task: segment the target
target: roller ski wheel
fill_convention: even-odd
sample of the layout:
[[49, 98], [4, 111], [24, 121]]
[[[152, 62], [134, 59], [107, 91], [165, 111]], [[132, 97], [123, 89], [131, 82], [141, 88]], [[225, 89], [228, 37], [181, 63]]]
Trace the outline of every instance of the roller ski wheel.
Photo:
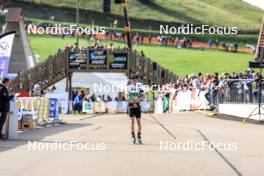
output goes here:
[[142, 144], [142, 139], [140, 138], [138, 138], [138, 143], [141, 144]]
[[136, 138], [132, 136], [132, 143], [135, 144], [136, 144]]

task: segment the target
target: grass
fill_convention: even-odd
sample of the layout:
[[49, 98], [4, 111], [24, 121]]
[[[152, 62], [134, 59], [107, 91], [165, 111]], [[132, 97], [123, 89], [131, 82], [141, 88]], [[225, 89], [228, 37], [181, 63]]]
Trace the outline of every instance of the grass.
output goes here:
[[[206, 24], [217, 26], [236, 26], [242, 29], [258, 29], [260, 25], [261, 19], [264, 11], [256, 7], [248, 4], [240, 0], [171, 0], [128, 0], [129, 4], [129, 8], [128, 12], [130, 16], [135, 17], [142, 19], [152, 19], [161, 21], [178, 22], [183, 23]], [[46, 4], [58, 7], [70, 7], [75, 8], [76, 4], [76, 0], [20, 0], [22, 1], [26, 1], [38, 3], [42, 4]], [[80, 7], [83, 9], [93, 10], [102, 12], [102, 0], [80, 0]], [[112, 3], [112, 13], [122, 15], [123, 12], [121, 7]]]
[[[236, 53], [229, 53], [221, 51], [212, 50], [184, 49], [178, 49], [171, 47], [152, 46], [146, 45], [142, 45], [137, 48], [135, 47], [133, 48], [140, 51], [144, 51], [145, 55], [165, 67], [169, 69], [178, 75], [182, 76], [187, 74], [194, 73], [196, 74], [200, 72], [207, 73], [212, 73], [217, 72], [221, 73], [226, 72], [238, 72], [245, 71], [248, 67], [248, 61], [253, 60], [254, 56], [250, 54]], [[34, 53], [38, 56], [38, 60], [41, 61], [45, 60], [48, 56], [56, 53], [58, 49], [71, 44], [75, 43], [75, 38], [71, 37], [67, 37], [63, 39], [59, 37], [52, 36], [48, 36], [30, 35], [29, 37], [32, 47]], [[81, 38], [80, 41], [80, 46], [85, 46], [89, 45], [89, 40]], [[116, 47], [118, 46], [122, 47], [125, 44], [116, 42], [112, 42]], [[102, 43], [106, 44], [110, 43], [110, 41], [105, 41]]]
[[[246, 34], [226, 35], [221, 35], [213, 34], [215, 35], [205, 34], [191, 34], [187, 35], [181, 34], [176, 36], [180, 37], [178, 38], [189, 37], [194, 41], [204, 42], [207, 43], [209, 39], [212, 39], [217, 40], [222, 43], [224, 42], [229, 43], [238, 43], [240, 47], [245, 47], [246, 44], [256, 45], [258, 39], [258, 35]], [[75, 24], [73, 23], [66, 22], [62, 22], [47, 20], [37, 19], [27, 18], [26, 21], [33, 23], [37, 25], [43, 24], [49, 24], [51, 25], [60, 24], [64, 26], [69, 26]], [[160, 32], [159, 31], [138, 29], [133, 29], [132, 27], [132, 34], [134, 34], [138, 33], [145, 36], [160, 36]], [[123, 32], [124, 28], [111, 28], [107, 27], [106, 29], [110, 31]], [[80, 24], [80, 26], [84, 28], [90, 26], [94, 26], [90, 24]], [[165, 36], [177, 37], [175, 36], [177, 35], [171, 35], [169, 34]]]
[[211, 50], [207, 49], [208, 50], [186, 49], [178, 49], [167, 47], [155, 47], [146, 46], [139, 48], [144, 51], [147, 56], [156, 61], [163, 66], [171, 70], [178, 75], [184, 75], [192, 73], [196, 74], [200, 72], [205, 73], [213, 73], [217, 72], [221, 73], [228, 72], [238, 72], [245, 71], [248, 67], [248, 62], [254, 58], [254, 56], [249, 54], [237, 53], [229, 53], [222, 51]]

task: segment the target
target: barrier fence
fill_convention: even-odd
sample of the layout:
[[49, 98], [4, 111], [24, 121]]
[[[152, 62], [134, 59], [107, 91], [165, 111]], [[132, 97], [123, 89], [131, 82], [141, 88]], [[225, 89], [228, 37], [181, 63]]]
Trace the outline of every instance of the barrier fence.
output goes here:
[[[181, 91], [177, 93], [177, 97], [172, 94], [166, 94], [169, 96], [160, 96], [155, 98], [154, 102], [149, 100], [140, 102], [142, 112], [153, 112], [158, 114], [167, 112], [172, 113], [176, 113], [176, 112], [193, 110], [204, 109], [209, 109], [208, 103], [205, 97], [205, 91], [199, 90], [200, 89], [195, 89], [193, 90]], [[125, 101], [121, 101], [99, 102], [90, 102], [84, 101], [83, 103], [82, 110], [83, 112], [91, 114], [96, 113], [106, 113], [104, 112], [112, 113], [116, 113], [127, 112], [128, 107], [128, 103]], [[154, 109], [153, 107], [154, 104]]]
[[[127, 112], [128, 105], [127, 101], [118, 101], [100, 102], [90, 102], [84, 101], [82, 111], [89, 114], [100, 113], [107, 113], [105, 112], [112, 113], [123, 113]], [[143, 101], [141, 102], [140, 103], [142, 112], [151, 112], [151, 101]]]
[[[253, 79], [247, 79], [241, 80], [224, 80], [222, 85], [220, 86], [216, 86], [215, 90], [211, 90], [208, 96], [210, 96], [208, 98], [212, 105], [217, 106], [220, 104], [227, 103], [258, 103], [259, 99], [260, 98], [261, 98], [261, 102], [264, 103], [264, 93], [263, 91], [259, 92], [260, 86], [260, 84]], [[264, 88], [264, 84], [262, 82], [262, 89]]]
[[[212, 106], [217, 106], [222, 103], [258, 103], [260, 96], [262, 99], [262, 103], [264, 103], [264, 90], [259, 95], [259, 84], [254, 80], [225, 80], [223, 84], [210, 91], [202, 89], [198, 89], [194, 88], [180, 91], [164, 93], [163, 94], [157, 93], [153, 100], [148, 99], [145, 101], [140, 102], [141, 106], [142, 112], [153, 112], [157, 114], [166, 113], [174, 113], [182, 111], [199, 110], [206, 110], [212, 108]], [[18, 120], [21, 120], [24, 115], [31, 115], [33, 120], [35, 120], [40, 123], [54, 119], [59, 119], [59, 105], [61, 109], [68, 109], [68, 99], [54, 98], [48, 97], [28, 97], [18, 98], [17, 103], [19, 110], [19, 115]], [[128, 103], [125, 101], [93, 102], [83, 101], [82, 108], [82, 112], [90, 114], [99, 113], [126, 113], [128, 108]], [[67, 113], [66, 111], [62, 111], [62, 113]], [[59, 97], [57, 94], [55, 97]]]
[[52, 119], [57, 119], [59, 118], [58, 105], [58, 100], [56, 99], [41, 97], [24, 97], [22, 98], [18, 98], [17, 103], [19, 109], [18, 114], [18, 120], [21, 120], [24, 116], [29, 115], [31, 116], [34, 121], [35, 119], [38, 123], [42, 123], [46, 121], [50, 121], [52, 117]]

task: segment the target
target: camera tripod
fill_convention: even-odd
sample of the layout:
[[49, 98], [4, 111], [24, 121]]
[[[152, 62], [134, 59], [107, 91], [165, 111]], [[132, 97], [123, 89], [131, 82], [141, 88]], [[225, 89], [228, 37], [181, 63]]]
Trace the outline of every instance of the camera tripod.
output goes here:
[[257, 119], [261, 122], [264, 122], [264, 118], [262, 120], [262, 115], [264, 116], [264, 115], [261, 110], [263, 110], [264, 112], [264, 108], [262, 104], [262, 80], [263, 82], [262, 73], [263, 64], [263, 60], [261, 57], [260, 62], [260, 73], [258, 83], [259, 90], [258, 91], [258, 104], [256, 108], [254, 108], [254, 110], [250, 113], [248, 117], [241, 122], [246, 123], [250, 118], [250, 117], [258, 115], [259, 119]]

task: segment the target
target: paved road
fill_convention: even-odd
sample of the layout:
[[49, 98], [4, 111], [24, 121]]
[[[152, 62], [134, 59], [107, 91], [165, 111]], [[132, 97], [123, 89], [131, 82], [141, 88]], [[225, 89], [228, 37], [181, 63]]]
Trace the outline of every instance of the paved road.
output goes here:
[[[247, 175], [262, 176], [264, 172], [264, 144], [263, 140], [264, 134], [264, 125], [248, 124], [244, 125], [238, 122], [206, 117], [202, 114], [194, 112], [184, 112], [186, 113], [156, 115], [152, 117], [148, 114], [143, 114], [143, 145], [135, 145], [130, 143], [129, 120], [125, 114], [113, 115], [106, 115], [79, 120], [87, 116], [64, 116], [68, 124], [48, 128], [38, 129], [20, 133], [19, 140], [0, 142], [0, 176], [44, 176], [48, 175], [57, 176], [129, 176], [141, 175], [142, 176], [158, 176], [162, 175], [171, 176], [179, 175], [196, 176], [219, 176], [225, 176]], [[89, 151], [85, 150], [79, 151], [76, 148], [71, 151], [53, 151], [49, 147], [49, 151], [32, 151], [27, 148], [27, 140], [34, 140], [44, 144], [53, 144], [59, 139], [59, 144], [67, 144], [71, 141], [76, 141], [76, 144], [81, 144], [99, 145], [99, 149], [105, 148], [105, 151]], [[218, 150], [211, 150], [207, 148], [202, 149], [201, 145], [198, 145], [197, 150], [190, 150], [190, 145], [200, 144], [204, 141], [209, 141], [210, 144], [238, 145], [237, 150], [224, 150], [223, 146], [219, 147]], [[160, 142], [167, 142], [171, 145], [170, 151], [165, 151], [160, 149]], [[189, 150], [183, 147], [185, 142], [189, 142]], [[181, 148], [175, 149], [175, 144], [179, 146], [182, 142]]]

